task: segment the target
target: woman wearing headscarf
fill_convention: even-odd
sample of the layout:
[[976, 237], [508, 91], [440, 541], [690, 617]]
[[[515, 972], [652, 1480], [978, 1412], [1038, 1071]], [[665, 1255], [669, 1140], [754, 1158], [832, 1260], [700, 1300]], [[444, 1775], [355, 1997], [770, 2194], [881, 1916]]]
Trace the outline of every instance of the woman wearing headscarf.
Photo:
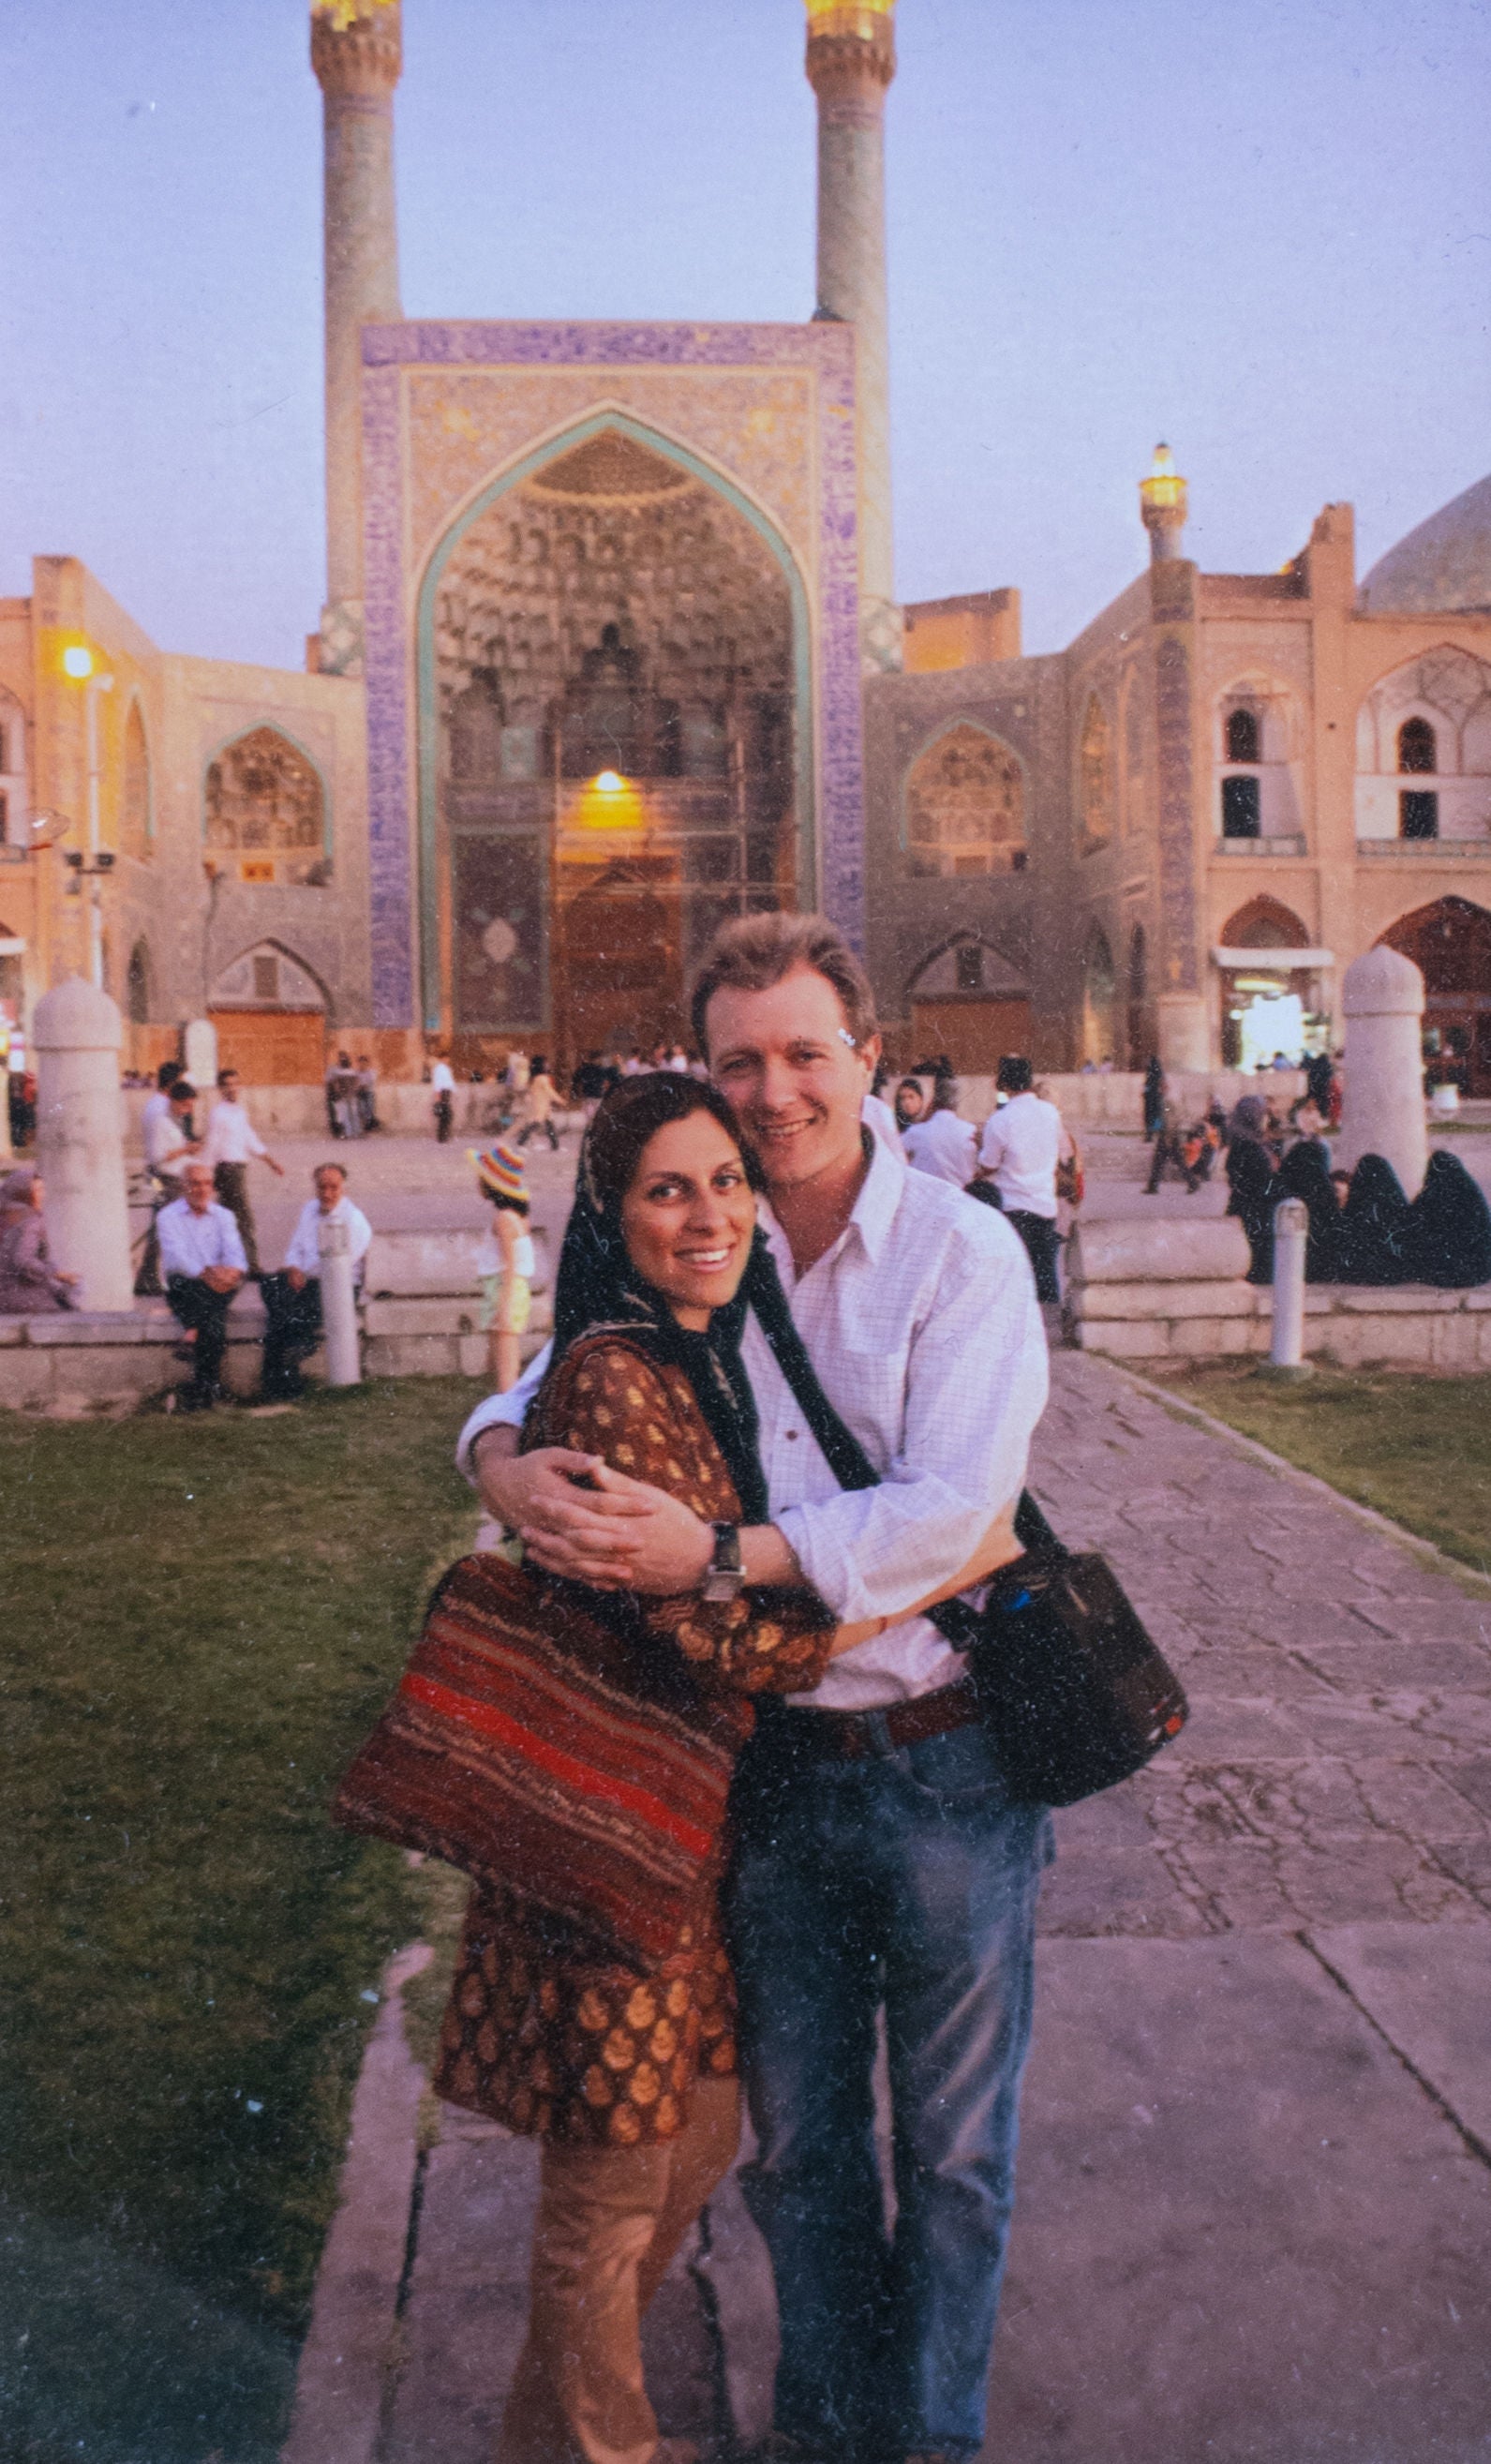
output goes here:
[[1438, 1149], [1431, 1156], [1423, 1187], [1409, 1209], [1405, 1253], [1409, 1280], [1450, 1288], [1465, 1288], [1491, 1281], [1491, 1211], [1482, 1191], [1458, 1158]]
[[1306, 1282], [1331, 1282], [1339, 1279], [1341, 1241], [1341, 1215], [1324, 1144], [1307, 1136], [1297, 1141], [1283, 1159], [1277, 1177], [1278, 1197], [1299, 1199], [1307, 1207], [1308, 1221], [1305, 1258]]
[[40, 1172], [30, 1166], [14, 1169], [0, 1181], [0, 1315], [46, 1313], [67, 1310], [77, 1306], [79, 1276], [52, 1265], [42, 1218], [44, 1188]]
[[1366, 1286], [1389, 1286], [1408, 1280], [1409, 1202], [1393, 1168], [1380, 1155], [1364, 1155], [1354, 1167], [1341, 1220], [1338, 1273], [1340, 1281]]
[[[738, 2128], [734, 1985], [720, 1935], [715, 1896], [725, 1850], [718, 1841], [695, 1910], [660, 1964], [647, 1969], [606, 1954], [523, 1896], [521, 1875], [473, 1889], [432, 2082], [437, 2095], [543, 2141], [528, 2335], [504, 2420], [500, 2455], [521, 2464], [662, 2464], [681, 2452], [659, 2435], [643, 2384], [639, 2323], [683, 2235], [734, 2156]], [[743, 1281], [776, 1274], [755, 1221], [756, 1167], [741, 1150], [729, 1110], [712, 1087], [671, 1071], [626, 1080], [603, 1101], [583, 1139], [579, 1189], [558, 1268], [554, 1361], [524, 1429], [524, 1446], [566, 1446], [684, 1498], [695, 1512], [725, 1527], [769, 1519], [754, 1398], [742, 1365]], [[626, 1649], [627, 1685], [645, 1699], [659, 1688], [672, 1709], [697, 1702], [701, 1732], [750, 1735], [754, 1693], [814, 1688], [831, 1653], [866, 1637], [866, 1628], [838, 1630], [815, 1595], [737, 1589], [734, 1597], [650, 1599], [534, 1576], [535, 1584], [605, 1620]]]
[[1250, 1247], [1249, 1282], [1260, 1285], [1271, 1282], [1273, 1266], [1273, 1210], [1279, 1197], [1273, 1155], [1263, 1139], [1267, 1110], [1261, 1098], [1242, 1097], [1235, 1107], [1229, 1125], [1226, 1168], [1230, 1196], [1226, 1213], [1239, 1220]]

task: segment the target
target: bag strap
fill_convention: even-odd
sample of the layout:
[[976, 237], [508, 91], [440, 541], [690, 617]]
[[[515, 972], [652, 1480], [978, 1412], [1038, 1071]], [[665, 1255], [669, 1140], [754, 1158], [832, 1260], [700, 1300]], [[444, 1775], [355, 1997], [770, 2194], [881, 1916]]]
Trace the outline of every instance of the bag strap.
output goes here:
[[[854, 1492], [881, 1485], [881, 1479], [857, 1437], [844, 1423], [821, 1383], [783, 1295], [775, 1307], [765, 1291], [753, 1292], [753, 1305], [763, 1334], [818, 1445], [842, 1487]], [[1021, 1492], [1015, 1514], [1014, 1530], [1023, 1549], [1068, 1554], [1039, 1505], [1027, 1488]], [[953, 1639], [964, 1640], [969, 1611], [964, 1604], [953, 1599], [926, 1613]], [[778, 1295], [782, 1290], [773, 1276]]]

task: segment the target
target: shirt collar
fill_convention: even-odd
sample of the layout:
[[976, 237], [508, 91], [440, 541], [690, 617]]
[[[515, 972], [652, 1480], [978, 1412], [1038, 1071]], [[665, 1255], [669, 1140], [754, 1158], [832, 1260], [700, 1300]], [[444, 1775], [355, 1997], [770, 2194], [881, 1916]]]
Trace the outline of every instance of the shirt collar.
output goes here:
[[[824, 1255], [831, 1258], [850, 1233], [856, 1233], [870, 1263], [878, 1263], [888, 1242], [910, 1167], [865, 1124], [864, 1134], [869, 1145], [869, 1163], [844, 1231]], [[789, 1243], [765, 1196], [758, 1202], [758, 1213], [789, 1288], [796, 1279], [791, 1264]]]

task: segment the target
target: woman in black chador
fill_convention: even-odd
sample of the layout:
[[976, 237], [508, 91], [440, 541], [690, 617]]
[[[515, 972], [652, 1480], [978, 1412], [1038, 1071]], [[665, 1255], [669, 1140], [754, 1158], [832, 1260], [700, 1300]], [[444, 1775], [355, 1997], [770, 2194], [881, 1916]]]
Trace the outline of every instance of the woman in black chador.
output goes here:
[[1341, 1211], [1329, 1175], [1327, 1153], [1320, 1140], [1301, 1139], [1284, 1156], [1278, 1175], [1278, 1195], [1302, 1200], [1309, 1212], [1305, 1271], [1307, 1283], [1339, 1281], [1342, 1233]]
[[1230, 1193], [1227, 1213], [1239, 1219], [1249, 1243], [1251, 1259], [1248, 1280], [1255, 1284], [1269, 1284], [1273, 1268], [1273, 1209], [1280, 1196], [1273, 1156], [1262, 1137], [1266, 1108], [1260, 1097], [1244, 1097], [1237, 1104], [1230, 1123], [1226, 1165]]
[[1391, 1285], [1408, 1280], [1409, 1203], [1393, 1168], [1381, 1156], [1370, 1153], [1357, 1162], [1342, 1214], [1338, 1275], [1342, 1282], [1363, 1285]]
[[1463, 1288], [1491, 1281], [1491, 1211], [1480, 1187], [1458, 1157], [1438, 1150], [1431, 1157], [1423, 1188], [1409, 1209], [1406, 1248], [1409, 1280], [1450, 1288]]

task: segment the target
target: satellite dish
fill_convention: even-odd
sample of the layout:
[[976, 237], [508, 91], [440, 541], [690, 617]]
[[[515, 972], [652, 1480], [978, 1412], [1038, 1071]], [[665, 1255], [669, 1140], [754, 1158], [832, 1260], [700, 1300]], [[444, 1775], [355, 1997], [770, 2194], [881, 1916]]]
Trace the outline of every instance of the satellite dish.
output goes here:
[[54, 808], [42, 808], [32, 814], [29, 837], [30, 845], [37, 849], [56, 847], [75, 826], [70, 817]]

